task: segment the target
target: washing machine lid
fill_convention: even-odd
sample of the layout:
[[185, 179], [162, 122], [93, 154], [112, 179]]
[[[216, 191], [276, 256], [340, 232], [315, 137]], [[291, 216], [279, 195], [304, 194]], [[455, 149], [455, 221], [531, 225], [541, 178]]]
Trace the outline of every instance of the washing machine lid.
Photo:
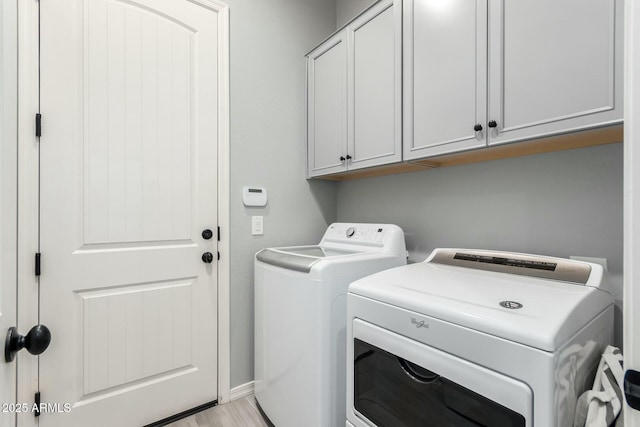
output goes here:
[[[383, 258], [396, 258], [406, 263], [406, 250], [403, 230], [396, 225], [389, 224], [355, 223], [333, 223], [327, 229], [319, 245], [297, 246], [264, 249], [256, 254], [256, 260], [268, 264], [287, 269], [306, 273], [310, 273], [315, 265], [319, 275], [327, 275], [326, 269], [333, 269], [336, 273], [345, 274], [351, 269], [355, 275], [360, 270], [364, 275], [377, 270], [365, 264], [375, 264]], [[347, 262], [351, 267], [344, 266]], [[394, 262], [393, 266], [400, 264]]]
[[256, 259], [264, 263], [287, 269], [309, 273], [314, 265], [320, 261], [327, 258], [360, 254], [360, 251], [346, 250], [320, 246], [318, 245], [302, 246], [275, 248], [270, 248], [262, 250], [256, 254]]
[[[613, 303], [611, 295], [601, 289], [603, 270], [600, 265], [562, 259], [529, 255], [460, 249], [436, 249], [427, 261], [381, 272], [361, 279], [351, 284], [349, 292], [496, 336], [552, 353], [590, 321]], [[504, 265], [495, 271], [486, 270], [488, 263], [469, 259], [464, 263], [456, 265], [438, 262], [440, 251], [449, 251], [450, 257], [459, 254], [470, 255], [493, 256], [513, 261], [524, 259], [528, 262], [519, 266], [514, 262], [499, 261]], [[532, 257], [543, 263], [547, 271], [554, 262], [561, 278], [569, 270], [571, 278], [573, 268], [589, 270], [584, 283], [534, 276], [538, 273], [527, 274], [527, 270], [539, 272], [535, 265], [530, 263]], [[505, 263], [507, 268], [518, 268], [518, 273], [503, 271]]]

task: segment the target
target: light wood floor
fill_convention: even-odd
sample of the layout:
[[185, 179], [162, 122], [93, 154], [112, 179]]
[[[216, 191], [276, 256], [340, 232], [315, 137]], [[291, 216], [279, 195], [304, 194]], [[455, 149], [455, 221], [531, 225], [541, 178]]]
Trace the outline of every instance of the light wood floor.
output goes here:
[[168, 425], [171, 427], [268, 427], [257, 408], [254, 396], [250, 395], [226, 404], [216, 406]]

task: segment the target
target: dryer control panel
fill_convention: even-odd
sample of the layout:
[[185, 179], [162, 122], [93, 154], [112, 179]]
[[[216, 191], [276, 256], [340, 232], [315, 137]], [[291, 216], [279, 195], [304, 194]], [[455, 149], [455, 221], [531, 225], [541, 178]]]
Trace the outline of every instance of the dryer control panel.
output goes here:
[[586, 285], [591, 278], [592, 268], [590, 264], [584, 262], [561, 258], [519, 253], [495, 251], [489, 250], [436, 248], [426, 262], [504, 273], [569, 282]]

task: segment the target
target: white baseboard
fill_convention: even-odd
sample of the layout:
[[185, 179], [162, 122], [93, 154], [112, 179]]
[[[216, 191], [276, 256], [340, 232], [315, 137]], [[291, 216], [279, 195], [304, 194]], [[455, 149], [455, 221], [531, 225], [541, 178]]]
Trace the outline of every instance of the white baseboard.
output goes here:
[[244, 397], [250, 395], [254, 393], [254, 381], [249, 382], [235, 387], [230, 390], [230, 402]]

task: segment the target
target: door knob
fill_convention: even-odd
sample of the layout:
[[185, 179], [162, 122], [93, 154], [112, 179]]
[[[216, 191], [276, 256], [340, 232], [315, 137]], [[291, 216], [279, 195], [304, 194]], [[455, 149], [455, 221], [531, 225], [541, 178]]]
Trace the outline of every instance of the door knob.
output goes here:
[[351, 160], [353, 158], [351, 156], [347, 154], [346, 158], [347, 160]]
[[202, 256], [202, 261], [206, 263], [212, 263], [214, 258], [213, 254], [210, 252], [204, 252]]
[[202, 231], [202, 235], [203, 239], [208, 240], [212, 238], [213, 237], [213, 233], [212, 230], [208, 229], [206, 229]]
[[38, 355], [44, 352], [49, 346], [51, 339], [51, 331], [44, 325], [36, 325], [28, 332], [26, 336], [20, 335], [15, 327], [9, 328], [5, 342], [5, 360], [7, 363], [13, 361], [17, 352], [24, 348], [32, 355]]
[[343, 162], [346, 160], [344, 156], [340, 156], [340, 161]]
[[474, 131], [478, 132], [483, 130], [483, 128], [481, 124], [476, 124], [474, 127]]
[[492, 120], [488, 122], [488, 127], [491, 128], [496, 128], [497, 126], [497, 122], [494, 120]]

